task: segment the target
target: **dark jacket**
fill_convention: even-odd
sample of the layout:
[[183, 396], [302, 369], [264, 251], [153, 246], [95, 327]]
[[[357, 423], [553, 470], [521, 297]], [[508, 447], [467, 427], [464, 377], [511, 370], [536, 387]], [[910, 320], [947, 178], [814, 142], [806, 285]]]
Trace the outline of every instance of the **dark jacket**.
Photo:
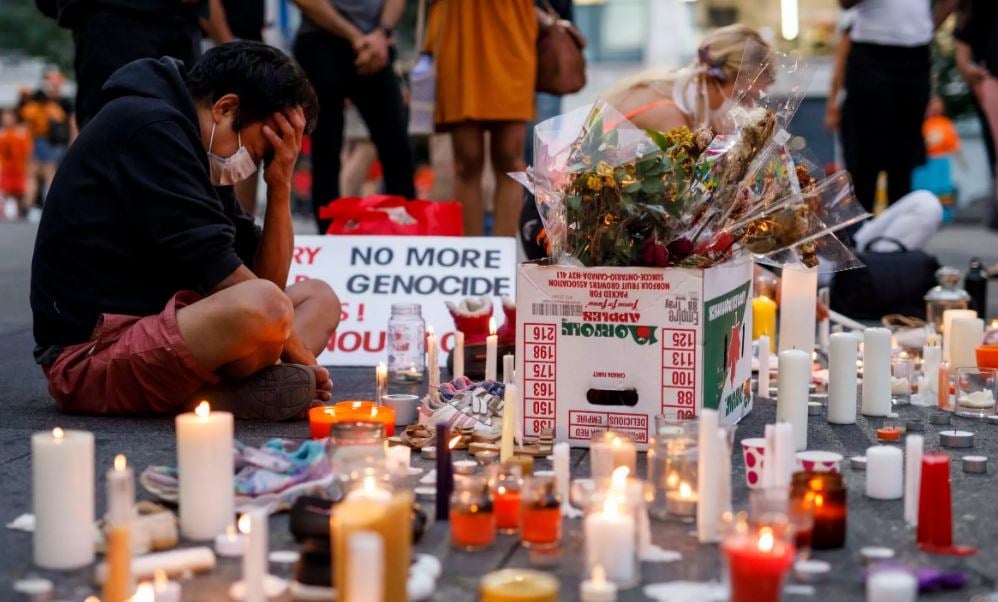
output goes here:
[[113, 74], [104, 87], [107, 103], [70, 147], [56, 175], [47, 198], [36, 240], [32, 265], [31, 294], [37, 359], [50, 361], [61, 347], [88, 341], [101, 313], [147, 316], [161, 312], [170, 298], [181, 289], [207, 294], [244, 262], [252, 261], [260, 235], [251, 217], [241, 210], [230, 188], [216, 189], [211, 185], [207, 156], [201, 140], [196, 109], [185, 85], [183, 64], [169, 58], [157, 60], [144, 59], [130, 63]]

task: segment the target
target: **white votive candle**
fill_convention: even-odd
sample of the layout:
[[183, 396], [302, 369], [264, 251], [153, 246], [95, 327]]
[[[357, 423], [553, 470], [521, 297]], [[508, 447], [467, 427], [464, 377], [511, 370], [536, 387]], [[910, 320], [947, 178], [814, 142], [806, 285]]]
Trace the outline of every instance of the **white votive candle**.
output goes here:
[[778, 382], [778, 395], [776, 416], [778, 421], [790, 423], [794, 428], [795, 446], [797, 451], [804, 451], [807, 447], [808, 409], [807, 405], [811, 372], [811, 357], [810, 353], [797, 349], [790, 349], [779, 353]]
[[604, 504], [601, 510], [592, 513], [584, 520], [584, 529], [588, 566], [600, 565], [604, 568], [607, 580], [627, 586], [631, 586], [637, 575], [636, 535], [634, 518], [621, 512], [619, 502], [611, 497]]
[[181, 414], [176, 417], [177, 456], [178, 466], [180, 528], [185, 538], [196, 540], [208, 540], [225, 531], [234, 516], [233, 415], [227, 412], [212, 412], [207, 402], [201, 402], [195, 411]]
[[904, 493], [903, 482], [903, 455], [900, 449], [883, 445], [869, 447], [867, 451], [866, 488], [866, 495], [872, 499], [890, 500], [901, 499]]
[[954, 317], [950, 325], [950, 345], [951, 368], [977, 367], [976, 348], [983, 344], [984, 328], [984, 322], [981, 318], [959, 317]]
[[977, 311], [966, 309], [951, 309], [943, 311], [943, 360], [952, 363], [951, 326], [952, 321], [957, 318], [978, 318]]
[[490, 334], [486, 339], [485, 381], [495, 381], [497, 376], [497, 346], [498, 338], [496, 334], [496, 326], [495, 317], [490, 317], [489, 324]]
[[827, 419], [829, 423], [838, 424], [852, 424], [856, 422], [858, 383], [857, 368], [858, 346], [858, 337], [851, 333], [835, 333], [830, 336], [829, 347], [829, 370]]
[[866, 416], [885, 416], [891, 412], [891, 372], [890, 359], [891, 349], [890, 345], [891, 337], [890, 331], [884, 328], [867, 328], [864, 333], [864, 349], [863, 353], [864, 371], [862, 389], [862, 414]]
[[791, 349], [798, 349], [810, 354], [814, 348], [816, 320], [817, 280], [818, 271], [798, 263], [783, 266], [779, 310], [780, 315], [779, 336], [779, 352]]
[[593, 439], [590, 445], [590, 460], [591, 478], [595, 481], [609, 479], [615, 469], [625, 465], [629, 469], [631, 475], [636, 474], [637, 452], [635, 443], [630, 439], [612, 431], [608, 431]]
[[226, 533], [217, 535], [215, 539], [215, 552], [218, 556], [229, 557], [239, 557], [244, 554], [246, 545], [246, 540], [245, 536], [237, 532], [236, 527], [230, 524], [226, 528]]
[[58, 427], [50, 431], [32, 434], [32, 493], [35, 528], [33, 535], [34, 562], [39, 568], [62, 570], [76, 569], [94, 561], [94, 483], [95, 479], [94, 460], [94, 436], [89, 432], [72, 430], [66, 431]]

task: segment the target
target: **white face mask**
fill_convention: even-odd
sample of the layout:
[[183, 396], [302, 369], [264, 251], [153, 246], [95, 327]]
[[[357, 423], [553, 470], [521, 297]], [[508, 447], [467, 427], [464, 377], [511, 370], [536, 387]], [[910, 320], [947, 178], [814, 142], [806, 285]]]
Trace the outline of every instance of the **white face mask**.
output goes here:
[[228, 157], [223, 157], [216, 155], [211, 152], [215, 130], [215, 124], [213, 124], [209, 144], [208, 155], [210, 170], [210, 177], [213, 185], [220, 186], [229, 186], [246, 179], [253, 175], [259, 167], [248, 151], [241, 143], [241, 134], [237, 134], [240, 148], [233, 154]]

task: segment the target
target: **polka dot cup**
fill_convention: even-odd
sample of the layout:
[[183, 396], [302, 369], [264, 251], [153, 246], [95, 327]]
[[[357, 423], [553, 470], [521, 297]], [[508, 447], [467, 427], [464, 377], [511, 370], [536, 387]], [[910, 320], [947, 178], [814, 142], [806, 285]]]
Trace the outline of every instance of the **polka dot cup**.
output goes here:
[[751, 489], [756, 489], [762, 486], [763, 467], [764, 463], [765, 442], [765, 438], [748, 438], [741, 441], [745, 466], [746, 480], [747, 486]]
[[796, 454], [796, 465], [797, 471], [803, 471], [823, 473], [839, 473], [843, 456], [835, 452], [821, 451], [803, 451]]

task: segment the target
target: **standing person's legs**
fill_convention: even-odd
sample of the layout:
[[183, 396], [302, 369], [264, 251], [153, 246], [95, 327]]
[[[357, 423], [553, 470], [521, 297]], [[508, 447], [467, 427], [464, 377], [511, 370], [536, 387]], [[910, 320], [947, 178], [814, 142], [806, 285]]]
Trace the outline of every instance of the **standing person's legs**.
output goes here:
[[321, 33], [309, 33], [299, 36], [295, 44], [294, 55], [306, 72], [316, 92], [323, 113], [311, 135], [312, 165], [312, 204], [320, 235], [328, 231], [329, 221], [319, 219], [319, 209], [340, 197], [339, 181], [340, 161], [343, 139], [343, 109], [345, 88], [353, 81], [353, 52], [345, 40], [340, 45], [336, 39]]
[[[990, 127], [991, 136], [998, 141], [998, 78], [992, 77], [988, 77], [979, 85], [979, 99], [982, 109]], [[989, 225], [990, 228], [998, 229], [998, 178], [996, 178], [994, 184], [994, 189], [992, 195], [993, 200]], [[998, 162], [996, 162], [994, 172], [998, 174]]]
[[853, 43], [846, 64], [845, 83], [847, 94], [842, 109], [843, 148], [846, 167], [852, 177], [856, 195], [863, 207], [872, 212], [876, 190], [876, 183], [879, 172], [886, 169], [885, 154], [879, 150], [891, 143], [883, 139], [886, 134], [885, 120], [895, 108], [891, 106], [884, 89], [887, 78], [884, 72], [889, 70], [885, 65], [879, 48], [868, 44]]
[[484, 127], [479, 123], [467, 121], [453, 126], [450, 132], [453, 152], [455, 179], [454, 184], [454, 195], [462, 204], [464, 223], [464, 232], [466, 236], [481, 236], [484, 232], [484, 207], [482, 185], [482, 178], [484, 159]]
[[892, 70], [885, 93], [892, 96], [891, 104], [895, 108], [884, 117], [891, 123], [887, 141], [893, 143], [885, 150], [888, 181], [888, 203], [894, 203], [912, 191], [912, 173], [915, 167], [924, 164], [927, 159], [923, 130], [926, 112], [931, 92], [930, 56], [927, 48], [902, 49], [903, 54], [897, 59], [898, 67]]
[[491, 159], [496, 179], [495, 197], [495, 224], [494, 233], [498, 236], [517, 236], [519, 217], [524, 203], [524, 191], [522, 186], [506, 174], [513, 172], [525, 171], [526, 166], [523, 158], [526, 129], [526, 122], [503, 122], [489, 126], [491, 137], [490, 143]]
[[389, 66], [376, 73], [357, 76], [355, 86], [348, 94], [362, 117], [377, 151], [383, 168], [385, 193], [412, 199], [416, 196], [413, 177], [415, 168], [405, 118], [405, 109], [398, 80]]

